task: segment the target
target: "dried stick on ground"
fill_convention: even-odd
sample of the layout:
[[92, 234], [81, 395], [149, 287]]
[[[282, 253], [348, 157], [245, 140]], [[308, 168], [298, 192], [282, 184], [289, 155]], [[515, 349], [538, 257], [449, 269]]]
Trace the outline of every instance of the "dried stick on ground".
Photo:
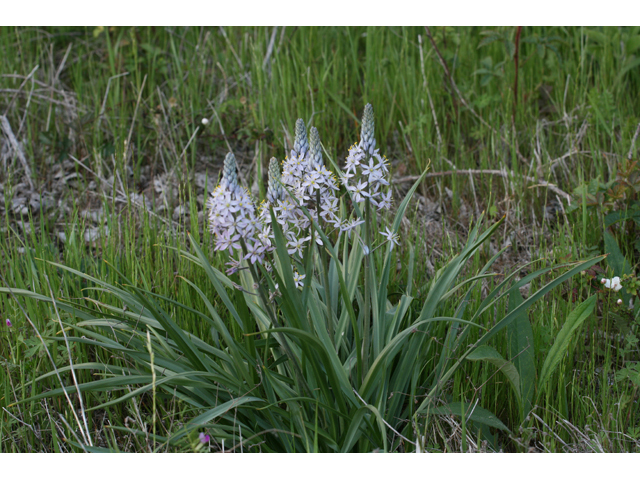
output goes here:
[[20, 161], [24, 169], [27, 180], [31, 189], [33, 190], [34, 186], [31, 179], [31, 172], [27, 160], [21, 147], [12, 130], [8, 120], [5, 115], [0, 115], [0, 128], [6, 137], [13, 151], [16, 155]]
[[636, 140], [640, 133], [640, 122], [632, 139], [631, 145], [627, 155], [628, 160], [631, 160], [634, 152]]
[[[515, 176], [512, 172], [508, 172], [505, 170], [460, 170], [441, 172], [436, 172], [425, 175], [425, 179], [452, 175], [493, 175], [500, 176], [507, 179]], [[571, 196], [551, 183], [533, 178], [525, 175], [520, 175], [520, 178], [528, 182], [534, 183], [534, 186], [539, 186], [547, 188], [556, 194], [566, 199], [569, 204], [571, 204]], [[396, 184], [410, 182], [414, 182], [421, 177], [419, 176], [406, 176], [393, 179], [392, 183]]]

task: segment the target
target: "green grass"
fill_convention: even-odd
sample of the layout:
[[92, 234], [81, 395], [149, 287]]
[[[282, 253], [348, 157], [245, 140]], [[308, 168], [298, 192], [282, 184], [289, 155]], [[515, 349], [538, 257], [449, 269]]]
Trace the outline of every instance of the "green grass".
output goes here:
[[[520, 49], [518, 96], [514, 116], [514, 63], [501, 40], [479, 47], [488, 28], [431, 28], [431, 33], [465, 101], [484, 122], [466, 108], [451, 86], [424, 28], [243, 28], [213, 29], [183, 28], [48, 29], [0, 27], [0, 108], [23, 146], [38, 192], [51, 191], [56, 167], [70, 160], [77, 175], [75, 186], [62, 190], [68, 212], [56, 209], [33, 214], [31, 235], [23, 235], [9, 207], [19, 180], [20, 161], [9, 158], [10, 170], [0, 174], [6, 206], [0, 227], [1, 285], [90, 304], [84, 296], [109, 305], [120, 301], [108, 292], [85, 290], [90, 284], [44, 261], [57, 262], [115, 285], [123, 283], [118, 270], [134, 285], [192, 307], [188, 312], [164, 300], [158, 301], [181, 328], [212, 344], [214, 336], [197, 312], [207, 312], [206, 304], [180, 276], [199, 286], [237, 338], [242, 335], [203, 270], [179, 253], [193, 251], [185, 235], [188, 230], [204, 251], [212, 251], [213, 240], [197, 214], [201, 190], [194, 185], [193, 173], [207, 171], [214, 184], [228, 145], [234, 150], [249, 187], [265, 174], [269, 158], [286, 156], [285, 141], [298, 117], [317, 126], [328, 155], [341, 162], [355, 140], [364, 103], [372, 102], [376, 113], [376, 139], [398, 177], [419, 174], [430, 164], [430, 173], [461, 169], [504, 169], [515, 174], [508, 179], [492, 175], [430, 177], [417, 192], [440, 205], [443, 219], [436, 246], [424, 240], [437, 238], [422, 224], [424, 211], [410, 206], [408, 232], [394, 256], [390, 277], [390, 299], [405, 292], [411, 244], [415, 247], [414, 295], [424, 302], [432, 262], [437, 270], [460, 251], [469, 232], [469, 221], [485, 209], [492, 221], [507, 215], [492, 250], [488, 245], [472, 258], [469, 275], [487, 262], [513, 231], [513, 247], [493, 270], [506, 276], [524, 259], [538, 262], [534, 269], [585, 259], [603, 252], [602, 219], [578, 210], [556, 223], [543, 215], [553, 192], [522, 180], [526, 176], [553, 183], [569, 194], [584, 179], [615, 177], [616, 163], [627, 155], [639, 121], [640, 99], [627, 93], [640, 87], [638, 28], [523, 28]], [[629, 314], [615, 305], [615, 297], [602, 293], [595, 311], [571, 340], [566, 354], [528, 418], [521, 420], [517, 401], [502, 372], [484, 362], [463, 362], [441, 393], [448, 402], [467, 402], [491, 411], [512, 430], [513, 436], [478, 430], [460, 417], [431, 415], [419, 418], [427, 450], [457, 451], [489, 439], [489, 448], [510, 451], [639, 451], [638, 389], [632, 381], [608, 382], [619, 370], [639, 360], [637, 350], [628, 351], [614, 338]], [[0, 329], [0, 448], [4, 451], [81, 451], [78, 426], [64, 397], [8, 405], [60, 386], [56, 377], [33, 381], [53, 368], [22, 308], [43, 336], [62, 338], [58, 314], [46, 302], [1, 295], [0, 312], [15, 326]], [[86, 421], [99, 446], [131, 452], [155, 449], [153, 437], [132, 433], [147, 424], [159, 436], [169, 436], [202, 412], [184, 400], [159, 391], [91, 412]], [[574, 277], [528, 310], [535, 343], [537, 373], [569, 314], [595, 289], [582, 277]], [[152, 177], [172, 170], [176, 176], [175, 192], [168, 186], [164, 192], [168, 207], [160, 217], [122, 199], [122, 192], [139, 193]], [[101, 204], [111, 233], [90, 246], [85, 243], [82, 210]], [[127, 360], [80, 342], [69, 350], [74, 363], [92, 362], [132, 367]], [[429, 331], [435, 363], [450, 326], [440, 323]], [[47, 343], [57, 369], [69, 365], [69, 353], [64, 342]], [[88, 409], [127, 391], [82, 395]], [[198, 436], [161, 447], [173, 451], [193, 451]], [[485, 294], [480, 287], [471, 292], [466, 312], [476, 312]], [[507, 336], [498, 334], [490, 344], [505, 357], [510, 356]], [[442, 306], [441, 316], [454, 315], [462, 292]], [[191, 215], [172, 222], [173, 207], [184, 203]], [[559, 274], [553, 272], [531, 282], [532, 293]], [[515, 40], [515, 28], [494, 29], [508, 41]], [[103, 193], [89, 183], [116, 178]], [[495, 321], [495, 311], [484, 312], [479, 319], [486, 326]], [[79, 370], [79, 383], [91, 380], [96, 372]], [[213, 267], [225, 268], [219, 256], [210, 257]], [[56, 234], [63, 228], [67, 241], [62, 245]], [[238, 445], [238, 438], [226, 442], [226, 450]], [[65, 371], [61, 379], [69, 386], [73, 381]], [[63, 323], [75, 320], [60, 311]], [[402, 194], [411, 183], [396, 185]]]

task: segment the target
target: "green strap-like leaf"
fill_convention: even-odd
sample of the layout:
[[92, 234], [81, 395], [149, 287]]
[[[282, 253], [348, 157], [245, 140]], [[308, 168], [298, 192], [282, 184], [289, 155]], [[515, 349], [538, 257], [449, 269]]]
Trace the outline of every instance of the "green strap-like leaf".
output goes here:
[[430, 410], [430, 413], [441, 415], [452, 415], [461, 416], [461, 412], [463, 407], [466, 415], [471, 414], [466, 418], [474, 422], [490, 426], [505, 431], [510, 432], [509, 428], [493, 414], [487, 410], [478, 406], [474, 406], [469, 403], [464, 403], [464, 406], [459, 402], [453, 402], [443, 406], [436, 407]]
[[472, 361], [485, 361], [495, 366], [506, 376], [518, 398], [519, 403], [521, 400], [521, 387], [520, 376], [516, 367], [512, 362], [503, 358], [501, 354], [492, 347], [483, 345], [468, 355], [465, 359]]
[[596, 304], [596, 296], [593, 295], [575, 308], [568, 317], [565, 323], [557, 336], [555, 341], [546, 358], [540, 373], [539, 386], [539, 394], [546, 385], [549, 378], [562, 359], [568, 347], [571, 337], [576, 330], [592, 312]]
[[[519, 384], [521, 415], [521, 421], [525, 418], [531, 410], [536, 380], [536, 375], [533, 331], [528, 318], [528, 314], [525, 309], [517, 316], [511, 324], [507, 325], [506, 330], [508, 342], [509, 356], [519, 374]], [[509, 297], [509, 310], [513, 311], [524, 301], [517, 286], [510, 290]]]

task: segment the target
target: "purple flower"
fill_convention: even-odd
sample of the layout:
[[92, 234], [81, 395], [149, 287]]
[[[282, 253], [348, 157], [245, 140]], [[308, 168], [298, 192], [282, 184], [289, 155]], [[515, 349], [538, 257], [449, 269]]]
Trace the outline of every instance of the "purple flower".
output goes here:
[[206, 434], [201, 432], [199, 435], [200, 442], [203, 444], [208, 444], [210, 441], [210, 436]]
[[7, 327], [11, 327], [13, 326], [11, 321], [8, 319], [6, 319], [6, 325]]

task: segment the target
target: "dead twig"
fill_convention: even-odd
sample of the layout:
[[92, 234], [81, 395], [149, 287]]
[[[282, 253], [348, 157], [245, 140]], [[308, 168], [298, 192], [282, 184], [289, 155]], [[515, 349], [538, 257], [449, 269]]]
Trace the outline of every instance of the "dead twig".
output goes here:
[[[425, 178], [433, 178], [454, 175], [495, 175], [506, 179], [516, 177], [512, 172], [508, 172], [505, 170], [470, 170], [460, 170], [441, 172], [436, 172], [425, 175]], [[523, 175], [519, 177], [528, 182], [535, 183], [528, 188], [541, 187], [545, 187], [567, 200], [568, 204], [571, 204], [571, 196], [554, 185], [548, 182]], [[420, 178], [420, 176], [406, 176], [393, 179], [392, 183], [397, 184], [409, 182], [414, 182]]]
[[0, 115], [0, 127], [7, 139], [13, 151], [20, 161], [24, 169], [27, 180], [31, 189], [34, 190], [34, 186], [31, 179], [31, 171], [21, 146], [12, 131], [9, 121], [5, 115]]
[[[28, 75], [24, 79], [20, 86], [17, 90], [11, 90], [14, 94], [8, 105], [3, 115], [5, 117], [12, 107], [17, 97], [22, 91], [23, 88], [39, 68], [39, 65], [36, 65]], [[9, 91], [9, 89], [6, 90]]]
[[631, 145], [627, 155], [627, 159], [630, 160], [632, 159], [633, 152], [635, 148], [635, 144], [638, 137], [640, 133], [640, 122], [632, 139]]

